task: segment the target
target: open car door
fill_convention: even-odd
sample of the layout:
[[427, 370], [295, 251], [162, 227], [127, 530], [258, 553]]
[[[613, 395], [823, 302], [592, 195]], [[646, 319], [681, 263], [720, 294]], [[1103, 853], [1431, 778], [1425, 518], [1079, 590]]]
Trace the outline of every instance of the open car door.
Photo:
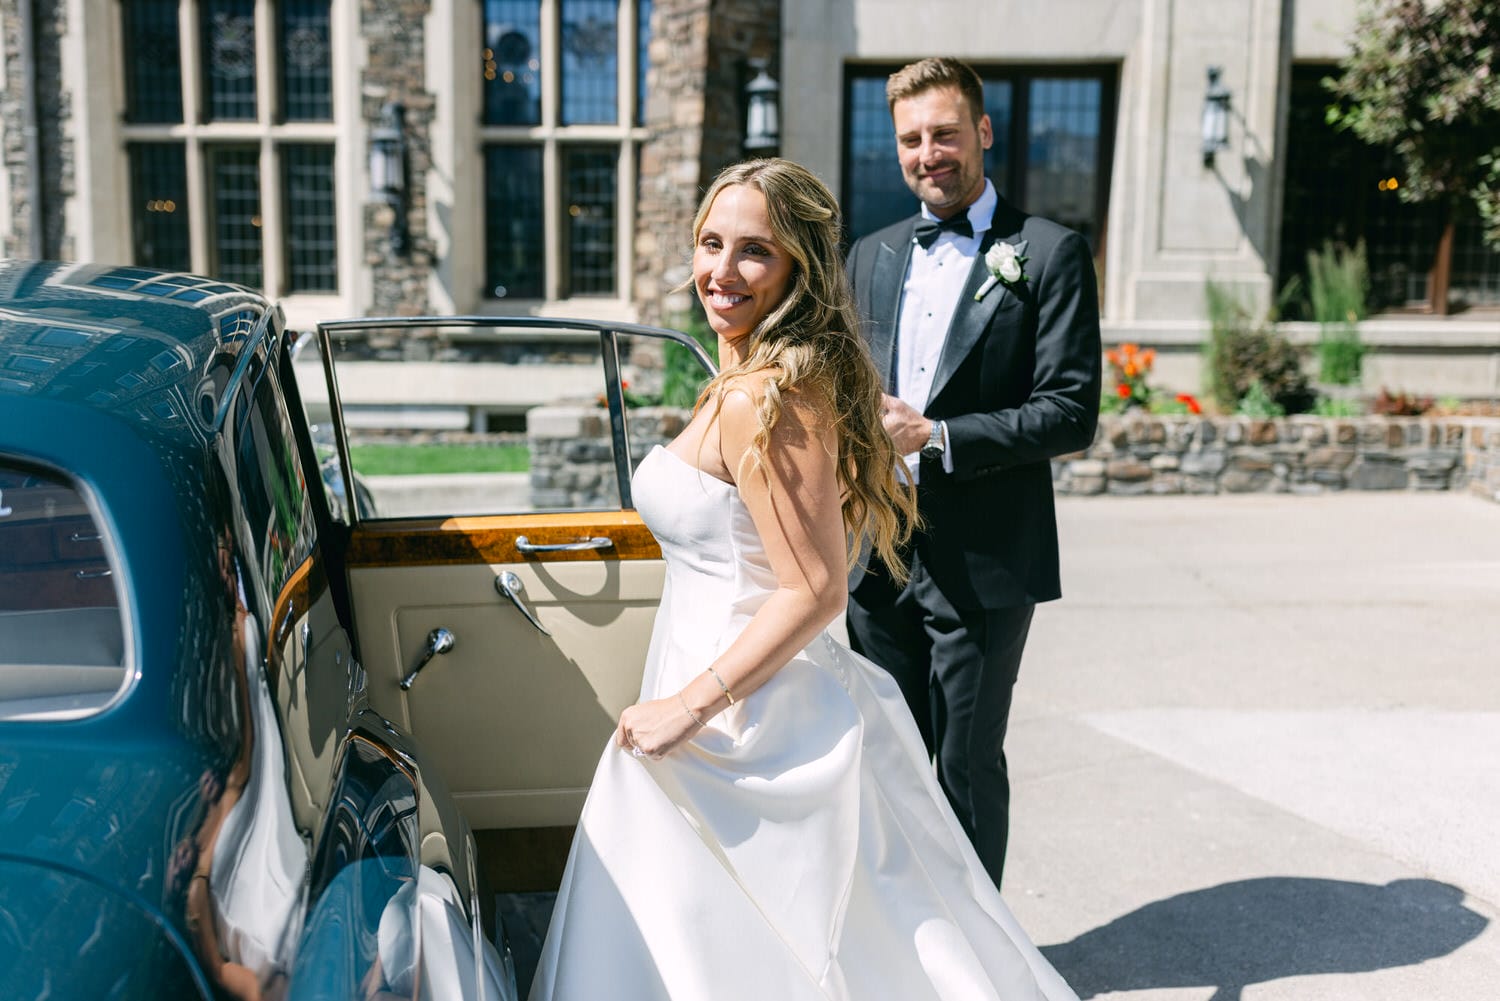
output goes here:
[[664, 575], [659, 548], [631, 505], [630, 472], [650, 447], [677, 434], [688, 409], [654, 406], [663, 391], [689, 404], [713, 366], [700, 344], [686, 334], [648, 327], [543, 318], [419, 317], [324, 322], [298, 355], [298, 374], [332, 506], [349, 527], [346, 568], [357, 646], [374, 708], [415, 735], [476, 830], [575, 824], [601, 751], [621, 710], [636, 700]]

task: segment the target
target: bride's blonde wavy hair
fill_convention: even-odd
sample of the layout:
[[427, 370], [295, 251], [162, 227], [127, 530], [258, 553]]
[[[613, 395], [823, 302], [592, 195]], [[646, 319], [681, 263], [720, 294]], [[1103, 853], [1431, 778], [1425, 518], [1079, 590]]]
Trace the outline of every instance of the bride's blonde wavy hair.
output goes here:
[[694, 412], [710, 400], [721, 402], [725, 385], [748, 373], [765, 373], [758, 428], [752, 440], [751, 470], [765, 461], [770, 432], [782, 414], [784, 394], [795, 389], [823, 402], [836, 427], [838, 477], [844, 526], [849, 539], [848, 565], [853, 568], [865, 538], [892, 575], [904, 582], [906, 561], [899, 554], [917, 522], [916, 495], [903, 463], [882, 423], [882, 384], [859, 330], [859, 320], [840, 247], [841, 219], [836, 200], [821, 181], [807, 169], [786, 159], [768, 158], [733, 164], [718, 175], [700, 203], [693, 225], [694, 246], [715, 198], [726, 188], [743, 184], [763, 194], [774, 241], [794, 262], [786, 297], [750, 333], [745, 360], [720, 372], [699, 395]]

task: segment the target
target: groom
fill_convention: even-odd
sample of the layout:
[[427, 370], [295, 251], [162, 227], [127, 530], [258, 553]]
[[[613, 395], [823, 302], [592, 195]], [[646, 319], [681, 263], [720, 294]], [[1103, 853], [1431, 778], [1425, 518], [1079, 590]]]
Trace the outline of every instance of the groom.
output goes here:
[[1101, 361], [1096, 283], [1089, 247], [1076, 232], [1021, 211], [998, 197], [983, 168], [984, 151], [994, 141], [979, 77], [963, 62], [944, 58], [915, 62], [889, 77], [887, 91], [903, 178], [922, 203], [921, 213], [856, 241], [848, 263], [868, 343], [888, 386], [886, 427], [917, 479], [923, 525], [910, 546], [910, 578], [901, 588], [878, 563], [851, 576], [848, 626], [852, 646], [894, 675], [936, 760], [939, 780], [997, 887], [1001, 880], [1008, 830], [1009, 785], [1003, 745], [1012, 695], [1035, 604], [1060, 597], [1057, 539], [1049, 459], [1090, 445], [1097, 420]]

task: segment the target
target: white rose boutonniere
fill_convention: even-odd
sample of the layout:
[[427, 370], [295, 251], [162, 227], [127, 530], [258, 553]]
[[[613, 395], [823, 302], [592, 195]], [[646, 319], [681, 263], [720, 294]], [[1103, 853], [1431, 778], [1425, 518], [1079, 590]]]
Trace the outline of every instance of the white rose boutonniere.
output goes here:
[[985, 263], [990, 275], [973, 297], [978, 302], [998, 283], [1004, 283], [1008, 288], [1028, 280], [1023, 265], [1028, 259], [1024, 252], [1028, 243], [1023, 240], [1017, 246], [1005, 241], [996, 241], [985, 254]]

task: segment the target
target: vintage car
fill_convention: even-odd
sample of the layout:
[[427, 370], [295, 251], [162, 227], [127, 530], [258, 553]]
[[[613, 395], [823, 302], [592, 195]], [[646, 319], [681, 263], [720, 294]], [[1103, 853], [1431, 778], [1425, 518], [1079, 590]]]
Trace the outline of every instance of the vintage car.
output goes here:
[[512, 998], [519, 992], [501, 913], [511, 892], [552, 890], [591, 774], [618, 711], [634, 700], [663, 573], [656, 544], [630, 506], [629, 473], [647, 445], [675, 431], [681, 411], [648, 407], [629, 381], [663, 371], [663, 344], [701, 379], [709, 359], [685, 334], [596, 321], [422, 318], [333, 322], [299, 335], [285, 328], [281, 310], [248, 289], [192, 275], [102, 265], [0, 261], [0, 996], [7, 998], [351, 997]]

